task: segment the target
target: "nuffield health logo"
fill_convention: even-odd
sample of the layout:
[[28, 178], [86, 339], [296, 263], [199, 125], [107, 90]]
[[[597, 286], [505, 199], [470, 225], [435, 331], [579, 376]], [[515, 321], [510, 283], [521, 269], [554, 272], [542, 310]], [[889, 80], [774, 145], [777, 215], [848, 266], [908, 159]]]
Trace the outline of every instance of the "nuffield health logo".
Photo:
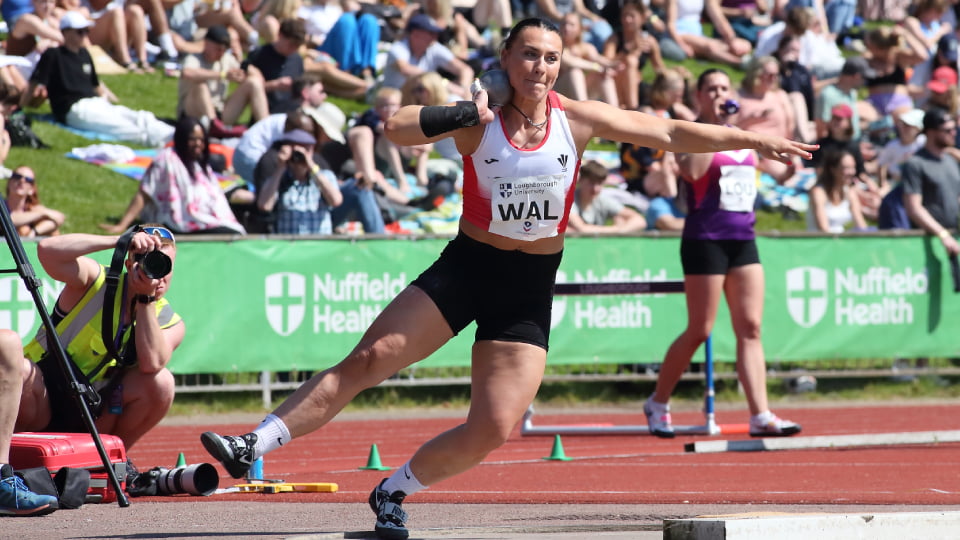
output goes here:
[[302, 275], [294, 273], [275, 273], [267, 276], [265, 282], [265, 297], [267, 318], [271, 326], [279, 335], [286, 336], [291, 334], [302, 324], [306, 310], [306, 279]]
[[4, 305], [7, 309], [0, 309], [0, 328], [5, 328], [15, 330], [21, 338], [25, 338], [33, 330], [37, 313], [35, 304], [30, 293], [23, 284], [21, 279], [17, 276], [0, 278], [0, 304]]
[[786, 274], [787, 307], [791, 318], [800, 326], [809, 328], [818, 323], [826, 313], [828, 305], [828, 271], [815, 267], [799, 267], [789, 270]]

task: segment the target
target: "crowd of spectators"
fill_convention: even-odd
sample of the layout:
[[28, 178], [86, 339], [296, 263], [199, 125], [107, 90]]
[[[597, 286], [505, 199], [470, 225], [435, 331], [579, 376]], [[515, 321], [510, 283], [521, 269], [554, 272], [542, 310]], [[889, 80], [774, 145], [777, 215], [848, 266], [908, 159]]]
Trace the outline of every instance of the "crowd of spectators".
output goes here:
[[[833, 233], [891, 227], [937, 228], [912, 221], [908, 197], [920, 180], [906, 177], [923, 167], [903, 167], [929, 140], [925, 111], [942, 111], [954, 121], [959, 110], [957, 4], [947, 0], [895, 1], [881, 13], [871, 1], [823, 0], [607, 0], [438, 0], [379, 2], [368, 0], [231, 0], [166, 2], [142, 0], [114, 3], [91, 0], [16, 0], [2, 2], [8, 62], [0, 70], [5, 103], [24, 110], [49, 100], [55, 119], [76, 128], [110, 133], [127, 142], [174, 149], [160, 155], [147, 175], [154, 190], [185, 190], [189, 181], [209, 184], [234, 174], [243, 181], [209, 204], [217, 223], [200, 226], [183, 216], [164, 223], [180, 233], [216, 231], [298, 234], [401, 231], [405, 217], [457, 199], [462, 160], [448, 140], [416, 148], [397, 147], [381, 136], [383, 122], [404, 103], [443, 104], [466, 98], [475, 76], [497, 65], [497, 46], [513, 21], [536, 15], [558, 24], [565, 48], [557, 89], [577, 99], [595, 99], [669, 118], [695, 120], [699, 114], [690, 94], [698, 59], [722, 63], [741, 73], [737, 87], [739, 112], [730, 119], [737, 127], [821, 144], [812, 161], [761, 161], [760, 190], [792, 196], [758, 197], [758, 205], [806, 215], [809, 230]], [[616, 152], [620, 162], [601, 177], [586, 177], [596, 166], [584, 167], [582, 231], [681, 230], [684, 217], [675, 155], [624, 145]], [[165, 122], [131, 104], [123, 106], [97, 76], [111, 61], [129, 73], [148, 73], [159, 67], [178, 77], [177, 116], [192, 119], [210, 158], [194, 160], [184, 153], [191, 134], [183, 132], [178, 151], [173, 119]], [[104, 225], [109, 231], [158, 214], [149, 192], [141, 189], [118, 225]], [[66, 217], [44, 208], [49, 214], [29, 235], [56, 231]], [[363, 103], [349, 117], [327, 98], [329, 94]], [[32, 186], [10, 184], [6, 192], [15, 194]], [[941, 152], [948, 160], [959, 154], [952, 145]], [[223, 221], [224, 201], [236, 219]], [[943, 197], [919, 192], [921, 199]], [[896, 21], [881, 16], [901, 13]]]

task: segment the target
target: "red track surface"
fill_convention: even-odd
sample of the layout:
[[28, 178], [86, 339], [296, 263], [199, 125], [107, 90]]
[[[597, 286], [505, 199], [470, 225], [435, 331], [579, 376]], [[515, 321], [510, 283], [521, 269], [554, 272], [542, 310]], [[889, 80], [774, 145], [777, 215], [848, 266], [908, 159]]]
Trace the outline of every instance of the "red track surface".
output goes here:
[[[418, 502], [525, 503], [738, 503], [960, 505], [960, 444], [902, 445], [879, 448], [827, 449], [769, 452], [702, 454], [684, 453], [683, 444], [697, 440], [744, 439], [745, 435], [681, 436], [668, 441], [647, 435], [625, 436], [563, 436], [564, 453], [574, 461], [545, 461], [553, 446], [553, 437], [521, 436], [518, 428], [510, 440], [478, 467], [415, 495]], [[363, 502], [380, 478], [391, 473], [358, 469], [366, 464], [372, 444], [377, 444], [383, 465], [400, 467], [424, 441], [462, 421], [461, 417], [416, 419], [413, 411], [408, 418], [381, 420], [339, 420], [264, 457], [266, 477], [293, 482], [337, 482], [338, 493], [213, 495], [210, 499], [248, 500], [283, 502]], [[778, 409], [777, 413], [804, 425], [803, 436], [960, 430], [960, 404], [898, 406]], [[181, 451], [189, 464], [214, 461], [199, 444], [199, 434], [210, 429], [226, 435], [249, 432], [254, 425], [202, 425], [199, 420], [195, 426], [158, 426], [129, 453], [141, 470], [157, 465], [172, 467]], [[637, 425], [644, 422], [640, 414], [535, 415], [535, 425], [612, 423]], [[674, 414], [676, 424], [702, 424], [702, 414], [694, 412]], [[745, 411], [725, 411], [717, 414], [720, 423], [744, 421]], [[236, 483], [217, 462], [222, 488]]]

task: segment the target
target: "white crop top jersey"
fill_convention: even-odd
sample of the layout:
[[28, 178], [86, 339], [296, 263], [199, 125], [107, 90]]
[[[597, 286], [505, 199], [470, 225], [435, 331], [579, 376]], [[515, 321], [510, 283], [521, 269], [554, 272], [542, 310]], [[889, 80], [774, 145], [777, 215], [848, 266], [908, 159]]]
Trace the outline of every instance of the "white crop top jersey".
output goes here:
[[549, 116], [544, 139], [538, 147], [526, 149], [516, 147], [505, 132], [501, 114], [497, 114], [495, 120], [487, 125], [478, 149], [472, 154], [464, 157], [464, 218], [469, 222], [492, 233], [513, 239], [531, 241], [555, 236], [565, 231], [573, 199], [580, 161], [573, 138], [558, 96], [552, 90], [548, 96]]

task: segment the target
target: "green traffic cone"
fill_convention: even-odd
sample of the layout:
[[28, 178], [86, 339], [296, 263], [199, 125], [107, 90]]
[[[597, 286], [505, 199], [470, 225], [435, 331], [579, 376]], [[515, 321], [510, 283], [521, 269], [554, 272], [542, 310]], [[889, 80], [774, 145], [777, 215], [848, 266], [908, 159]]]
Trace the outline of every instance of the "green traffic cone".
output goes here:
[[362, 470], [380, 470], [378, 471], [390, 470], [390, 467], [385, 466], [381, 463], [381, 459], [378, 450], [377, 445], [374, 443], [371, 447], [367, 463], [368, 465], [358, 468]]
[[186, 464], [185, 456], [183, 452], [180, 452], [175, 467], [176, 468], [186, 467], [187, 463]]
[[565, 455], [563, 447], [559, 433], [555, 435], [555, 437], [550, 457], [544, 457], [543, 460], [568, 461], [573, 459]]

